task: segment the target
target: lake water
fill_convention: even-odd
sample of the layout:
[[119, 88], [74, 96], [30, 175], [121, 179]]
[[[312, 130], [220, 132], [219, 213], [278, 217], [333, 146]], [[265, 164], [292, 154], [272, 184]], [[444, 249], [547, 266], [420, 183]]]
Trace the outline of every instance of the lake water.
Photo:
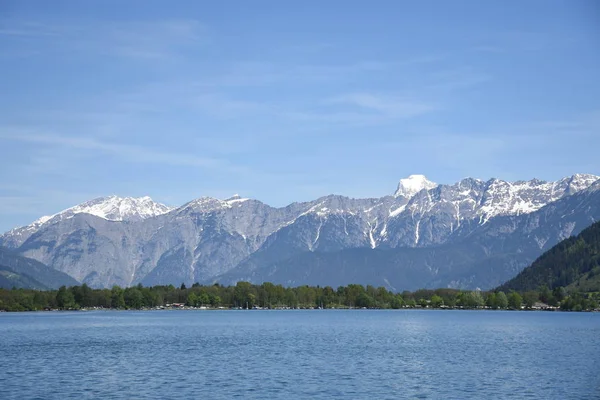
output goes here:
[[329, 399], [333, 398], [372, 399], [423, 398], [428, 399], [474, 398], [600, 399], [600, 313], [580, 313], [401, 310], [397, 311], [337, 310], [291, 311], [192, 311], [0, 313], [0, 399], [168, 398], [181, 399]]

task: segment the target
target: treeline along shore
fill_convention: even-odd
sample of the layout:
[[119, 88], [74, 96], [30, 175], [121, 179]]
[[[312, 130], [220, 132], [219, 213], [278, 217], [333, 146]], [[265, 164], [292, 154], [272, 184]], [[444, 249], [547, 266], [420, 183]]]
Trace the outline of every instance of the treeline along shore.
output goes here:
[[412, 292], [395, 293], [385, 288], [352, 284], [336, 288], [312, 286], [286, 287], [269, 283], [258, 285], [239, 281], [235, 286], [223, 286], [219, 284], [204, 286], [197, 283], [188, 288], [183, 283], [179, 288], [172, 285], [147, 287], [141, 285], [125, 288], [115, 286], [111, 289], [93, 289], [84, 284], [80, 286], [64, 287], [49, 291], [22, 289], [0, 289], [0, 311], [22, 311], [100, 309], [159, 309], [168, 308], [211, 309], [278, 309], [285, 308], [324, 309], [352, 308], [385, 309], [420, 308], [453, 309], [498, 309], [529, 310], [533, 309], [579, 311], [599, 311], [600, 293], [567, 292], [562, 286], [551, 290], [544, 285], [537, 290], [524, 292], [480, 291], [470, 291], [451, 289], [423, 289]]

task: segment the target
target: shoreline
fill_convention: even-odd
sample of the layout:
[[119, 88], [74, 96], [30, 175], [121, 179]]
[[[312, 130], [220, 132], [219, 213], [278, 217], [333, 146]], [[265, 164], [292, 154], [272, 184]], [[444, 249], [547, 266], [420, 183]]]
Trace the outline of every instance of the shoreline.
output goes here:
[[81, 313], [98, 311], [107, 312], [129, 312], [133, 311], [154, 312], [184, 311], [192, 312], [239, 311], [336, 311], [476, 311], [507, 312], [511, 311], [520, 312], [548, 312], [571, 313], [599, 313], [600, 309], [575, 311], [573, 310], [549, 309], [530, 309], [526, 308], [518, 309], [467, 308], [454, 308], [406, 307], [397, 309], [387, 308], [370, 308], [350, 307], [328, 308], [257, 308], [253, 309], [233, 308], [228, 308], [224, 307], [216, 308], [176, 307], [163, 307], [161, 308], [132, 308], [128, 309], [114, 308], [98, 308], [62, 309], [28, 310], [14, 311], [0, 310], [0, 313], [52, 313], [81, 312]]

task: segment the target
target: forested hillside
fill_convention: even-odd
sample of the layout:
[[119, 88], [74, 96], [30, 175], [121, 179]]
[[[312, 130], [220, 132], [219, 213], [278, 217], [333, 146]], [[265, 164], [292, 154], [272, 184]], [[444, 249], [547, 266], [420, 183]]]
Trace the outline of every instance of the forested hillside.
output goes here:
[[48, 287], [29, 276], [25, 274], [15, 272], [15, 271], [8, 267], [2, 266], [0, 264], [0, 288], [8, 289], [13, 288], [21, 289], [20, 288], [30, 289], [45, 290], [49, 289]]
[[545, 253], [515, 277], [497, 289], [505, 291], [511, 290], [522, 291], [535, 290], [544, 285], [551, 289], [559, 287], [580, 291], [600, 291], [600, 222], [596, 222], [576, 236], [564, 240]]
[[58, 288], [63, 285], [73, 286], [80, 283], [68, 275], [47, 266], [33, 259], [21, 256], [15, 252], [4, 247], [0, 246], [0, 288], [13, 288], [11, 287], [38, 289]]

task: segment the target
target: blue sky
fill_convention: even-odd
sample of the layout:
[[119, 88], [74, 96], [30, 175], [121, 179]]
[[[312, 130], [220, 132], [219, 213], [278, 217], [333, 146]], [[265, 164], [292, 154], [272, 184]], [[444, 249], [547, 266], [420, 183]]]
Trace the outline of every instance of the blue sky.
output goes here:
[[277, 206], [334, 193], [357, 197], [374, 197], [393, 193], [398, 179], [418, 172], [439, 183], [452, 183], [464, 177], [552, 180], [575, 173], [600, 173], [600, 5], [594, 1], [340, 1], [100, 1], [1, 1], [0, 5], [0, 232], [95, 197], [106, 195], [147, 196], [174, 206], [201, 196], [227, 197], [236, 193]]

